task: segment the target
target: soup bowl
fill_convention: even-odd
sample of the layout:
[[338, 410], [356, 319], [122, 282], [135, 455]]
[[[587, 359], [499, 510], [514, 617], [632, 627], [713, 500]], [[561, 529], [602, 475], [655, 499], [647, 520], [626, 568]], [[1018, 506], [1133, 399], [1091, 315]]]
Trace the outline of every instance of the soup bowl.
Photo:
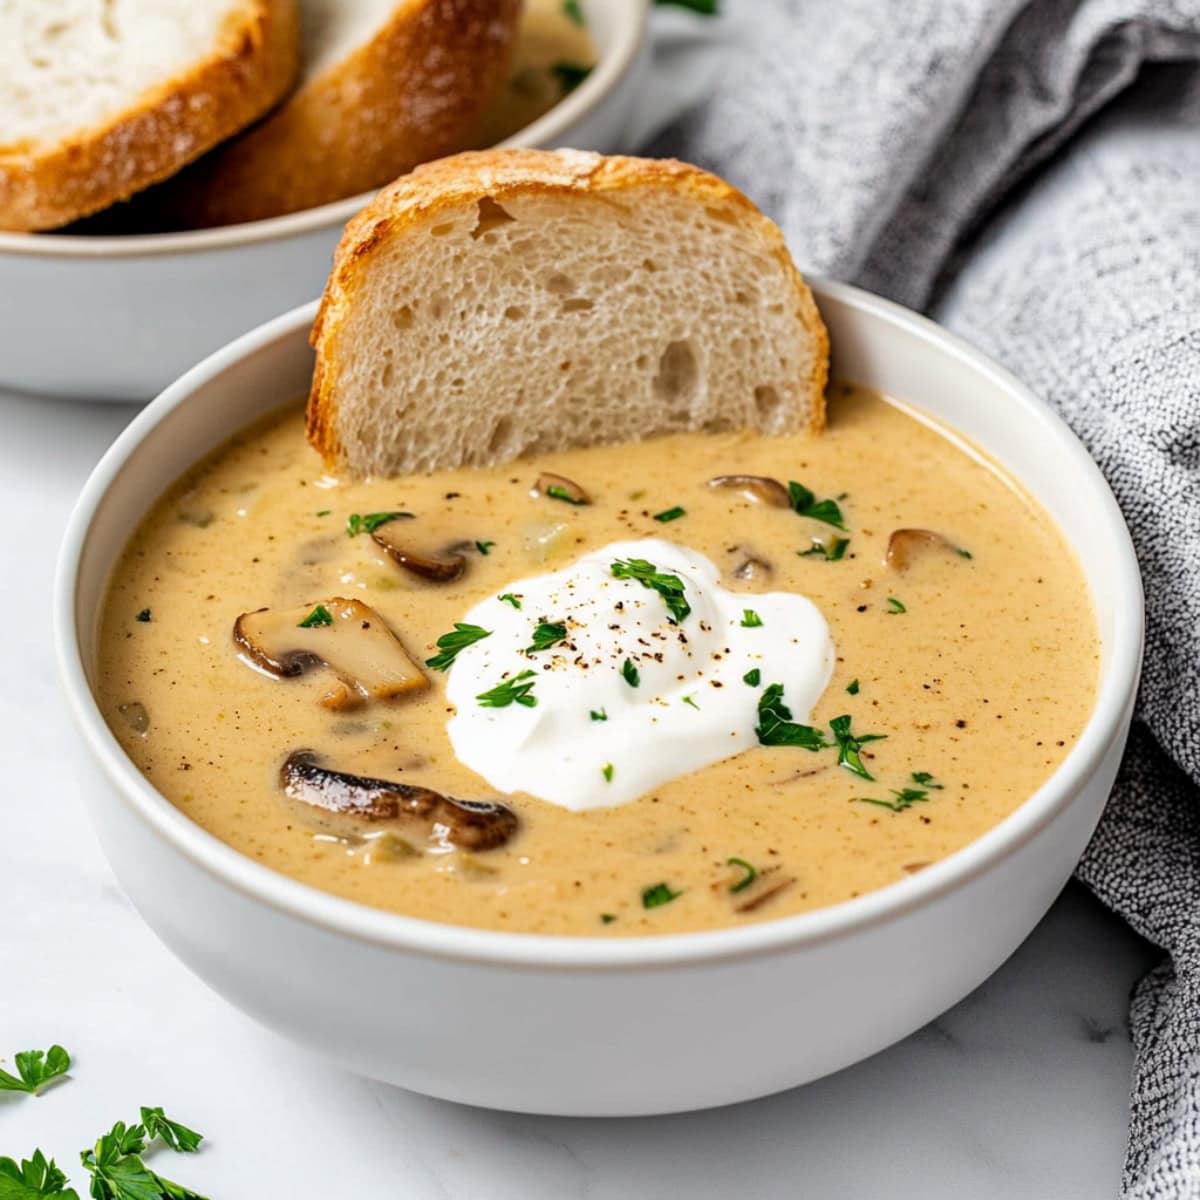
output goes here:
[[105, 724], [93, 694], [98, 616], [110, 570], [139, 520], [178, 476], [243, 425], [306, 390], [313, 362], [306, 336], [316, 308], [303, 307], [250, 333], [196, 367], [147, 407], [116, 442], [87, 482], [66, 533], [55, 586], [56, 651], [67, 702], [91, 760], [84, 786], [91, 817], [118, 880], [154, 931], [203, 980], [260, 1022], [351, 1070], [438, 1097], [503, 1109], [565, 1115], [640, 1115], [708, 1107], [765, 1095], [848, 1066], [914, 1031], [971, 991], [1008, 957], [1037, 923], [1068, 879], [1102, 812], [1128, 733], [1141, 655], [1142, 595], [1136, 560], [1120, 512], [1096, 466], [1060, 419], [1005, 370], [923, 318], [851, 287], [818, 281], [813, 287], [832, 338], [835, 373], [912, 404], [989, 455], [1045, 507], [1079, 557], [1098, 619], [1103, 656], [1095, 705], [1083, 733], [1053, 776], [1013, 813], [975, 842], [909, 878], [836, 906], [741, 928], [639, 938], [576, 938], [504, 933], [449, 926], [374, 910], [283, 877], [228, 847], [179, 812], [137, 771]]
[[[108, 401], [146, 401], [200, 359], [248, 329], [307, 300], [323, 288], [334, 250], [345, 223], [369, 201], [371, 192], [303, 211], [249, 223], [188, 232], [115, 236], [0, 232], [0, 294], [21, 299], [7, 308], [0, 329], [0, 386], [46, 395]], [[648, 0], [580, 0], [597, 53], [596, 65], [587, 78], [544, 115], [499, 145], [544, 148], [564, 146], [607, 152], [622, 148], [620, 143], [649, 67]]]

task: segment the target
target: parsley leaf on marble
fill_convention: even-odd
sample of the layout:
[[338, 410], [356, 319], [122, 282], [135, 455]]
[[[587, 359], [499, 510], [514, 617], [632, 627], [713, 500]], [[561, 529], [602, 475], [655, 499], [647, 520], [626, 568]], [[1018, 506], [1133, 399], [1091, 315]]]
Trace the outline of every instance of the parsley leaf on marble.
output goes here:
[[18, 1162], [8, 1157], [0, 1157], [0, 1200], [36, 1200], [41, 1197], [59, 1197], [63, 1200], [78, 1200], [78, 1194], [74, 1189], [66, 1187], [67, 1178], [52, 1158], [48, 1160], [40, 1149], [35, 1149], [31, 1158]]
[[16, 1076], [0, 1068], [0, 1091], [13, 1091], [37, 1095], [43, 1087], [66, 1074], [70, 1066], [70, 1055], [61, 1045], [54, 1044], [47, 1051], [29, 1050], [14, 1054], [14, 1061], [17, 1071]]

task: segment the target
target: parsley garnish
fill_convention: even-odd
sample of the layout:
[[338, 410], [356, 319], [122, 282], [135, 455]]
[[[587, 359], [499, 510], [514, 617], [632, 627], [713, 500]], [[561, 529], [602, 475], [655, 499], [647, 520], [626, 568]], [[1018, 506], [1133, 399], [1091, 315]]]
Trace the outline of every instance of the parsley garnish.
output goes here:
[[60, 1045], [54, 1044], [47, 1051], [33, 1050], [19, 1052], [13, 1055], [19, 1078], [0, 1068], [0, 1091], [17, 1091], [36, 1095], [47, 1084], [64, 1075], [70, 1066], [70, 1054]]
[[845, 527], [841, 511], [837, 502], [832, 499], [817, 501], [812, 491], [795, 481], [789, 481], [788, 490], [792, 508], [800, 515], [828, 524], [844, 531]]
[[491, 635], [491, 631], [486, 630], [478, 626], [456, 622], [453, 631], [440, 636], [436, 644], [441, 653], [425, 660], [425, 664], [435, 670], [446, 671], [451, 666], [459, 652], [472, 644]]
[[617, 920], [616, 914], [608, 913], [603, 913], [599, 915], [603, 924], [611, 924]]
[[611, 567], [612, 575], [617, 578], [637, 580], [645, 588], [657, 591], [663, 598], [673, 623], [679, 624], [690, 614], [691, 608], [685, 597], [684, 584], [678, 576], [658, 571], [654, 564], [643, 559], [615, 560]]
[[385, 511], [366, 514], [351, 513], [347, 521], [346, 531], [348, 537], [354, 537], [362, 533], [370, 534], [383, 525], [399, 519], [412, 519], [414, 514], [404, 511]]
[[907, 610], [905, 606], [897, 597], [891, 596], [887, 598], [888, 611], [888, 615], [895, 615], [905, 613]]
[[564, 15], [575, 24], [581, 27], [586, 26], [586, 20], [578, 0], [562, 0], [561, 8]]
[[202, 1140], [201, 1135], [164, 1117], [161, 1109], [141, 1108], [143, 1123], [129, 1126], [119, 1121], [88, 1150], [81, 1152], [81, 1162], [91, 1175], [90, 1195], [96, 1200], [204, 1200], [197, 1193], [150, 1170], [140, 1158], [147, 1148], [147, 1141], [158, 1137], [177, 1152], [192, 1153]]
[[924, 788], [942, 790], [943, 785], [937, 782], [932, 774], [927, 772], [913, 772], [910, 777], [913, 782]]
[[730, 857], [727, 861], [727, 865], [735, 866], [741, 868], [745, 873], [742, 878], [730, 886], [729, 891], [733, 893], [741, 892], [750, 886], [758, 876], [756, 868], [744, 859], [737, 857]]
[[138, 622], [147, 623], [151, 621], [151, 608], [145, 608], [136, 614], [136, 619]]
[[605, 765], [602, 769], [602, 773], [606, 781], [607, 782], [611, 783], [614, 775], [614, 768], [611, 763]]
[[33, 1200], [38, 1197], [59, 1197], [63, 1200], [79, 1200], [76, 1190], [66, 1187], [67, 1177], [52, 1159], [47, 1160], [40, 1149], [35, 1149], [31, 1158], [20, 1163], [8, 1157], [0, 1157], [0, 1196], [7, 1200]]
[[883, 800], [874, 798], [862, 797], [857, 798], [859, 802], [866, 803], [885, 808], [897, 813], [905, 811], [915, 803], [928, 801], [927, 791], [905, 787], [899, 790], [891, 789], [893, 800]]
[[311, 628], [329, 626], [333, 625], [333, 618], [326, 606], [318, 604], [304, 619], [297, 623], [298, 628]]
[[483, 556], [488, 556], [491, 548], [496, 544], [495, 541], [477, 541], [474, 543], [479, 553]]
[[810, 549], [796, 552], [801, 557], [815, 556], [831, 562], [840, 561], [844, 556], [850, 541], [849, 537], [835, 537], [829, 542], [814, 538]]
[[715, 16], [718, 12], [718, 0], [654, 0], [657, 5], [666, 6], [671, 5], [684, 8], [703, 16]]
[[500, 601], [508, 603], [516, 610], [521, 610], [522, 606], [520, 599], [516, 597], [512, 592], [502, 594], [498, 597]]
[[972, 553], [966, 549], [961, 547], [956, 547], [956, 553], [960, 556], [968, 560], [973, 559]]
[[761, 681], [761, 672], [759, 668], [753, 668], [743, 676], [743, 682], [752, 687], [757, 687]]
[[763, 626], [763, 622], [758, 613], [750, 609], [744, 609], [743, 615], [740, 625], [747, 628], [755, 628]]
[[629, 658], [624, 660], [621, 671], [623, 677], [630, 686], [635, 688], [639, 686], [640, 682], [640, 673]]
[[667, 523], [678, 519], [686, 515], [686, 511], [683, 507], [675, 506], [654, 515], [653, 519], [661, 523]]
[[326, 509], [315, 512], [316, 517], [324, 517], [332, 514], [332, 510], [331, 509]]
[[536, 681], [534, 670], [525, 670], [487, 691], [476, 696], [481, 706], [494, 708], [507, 707], [514, 703], [527, 707], [537, 706], [537, 699], [531, 693]]
[[[573, 496], [567, 487], [559, 484], [552, 484], [545, 489], [545, 494], [549, 497], [568, 503], [574, 506], [586, 506], [590, 502], [585, 498], [580, 498]], [[552, 68], [557, 71], [559, 67]], [[585, 72], [590, 71], [588, 67]]]
[[835, 738], [838, 750], [838, 765], [846, 768], [866, 780], [873, 781], [874, 779], [861, 760], [860, 753], [861, 747], [870, 742], [885, 739], [887, 735], [856, 735], [851, 732], [851, 716], [843, 715], [833, 719], [829, 724]]
[[139, 1111], [149, 1139], [160, 1138], [173, 1150], [180, 1153], [196, 1152], [204, 1136], [185, 1126], [166, 1117], [161, 1107], [148, 1107], [142, 1106]]
[[667, 883], [663, 882], [645, 888], [642, 892], [642, 901], [644, 909], [650, 909], [667, 904], [682, 894], [681, 891], [672, 890]]
[[846, 692], [852, 695], [857, 695], [860, 690], [859, 680], [856, 678], [847, 685]]
[[795, 746], [813, 751], [825, 748], [827, 744], [822, 733], [816, 728], [791, 722], [792, 712], [782, 701], [783, 685], [775, 682], [765, 689], [758, 702], [758, 724], [756, 732], [760, 744], [771, 746]]
[[[569, 93], [579, 86], [588, 76], [593, 66], [565, 61], [560, 61], [551, 66], [550, 71], [559, 81], [565, 93]], [[565, 499], [572, 503], [583, 503], [572, 500], [565, 494], [557, 494], [563, 492], [563, 488], [551, 487], [546, 493], [559, 499]]]
[[529, 654], [547, 649], [565, 640], [567, 636], [567, 630], [565, 624], [543, 622], [535, 628], [531, 645], [527, 647], [525, 653]]
[[693, 695], [689, 694], [682, 697], [682, 703], [689, 705], [698, 711], [700, 710], [700, 706], [696, 702]]
[[590, 719], [594, 722], [602, 722], [608, 720], [606, 710], [602, 708], [599, 710], [590, 710]]

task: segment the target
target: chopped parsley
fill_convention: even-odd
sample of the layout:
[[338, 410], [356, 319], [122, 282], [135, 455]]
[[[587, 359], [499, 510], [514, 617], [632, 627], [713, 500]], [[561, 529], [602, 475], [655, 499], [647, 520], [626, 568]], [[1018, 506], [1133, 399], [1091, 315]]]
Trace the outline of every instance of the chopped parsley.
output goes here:
[[610, 567], [615, 578], [636, 580], [645, 588], [657, 591], [662, 596], [673, 623], [679, 624], [690, 614], [691, 608], [685, 597], [684, 584], [678, 576], [658, 571], [654, 564], [643, 559], [615, 560]]
[[639, 686], [640, 682], [640, 673], [629, 658], [625, 659], [621, 669], [622, 676], [629, 685], [635, 688]]
[[846, 690], [850, 695], [855, 695], [859, 694], [860, 688], [859, 680], [856, 678], [847, 685]]
[[601, 768], [603, 776], [607, 782], [611, 783], [614, 775], [614, 766], [610, 763]]
[[655, 4], [662, 6], [675, 6], [684, 8], [703, 16], [715, 16], [718, 12], [718, 0], [654, 0]]
[[913, 782], [923, 788], [942, 790], [943, 785], [937, 782], [932, 774], [928, 772], [913, 772], [910, 777]]
[[585, 506], [590, 503], [586, 498], [574, 496], [566, 486], [559, 484], [551, 484], [545, 489], [545, 493], [548, 497], [568, 503], [574, 506]]
[[851, 732], [851, 716], [843, 715], [833, 719], [830, 724], [838, 750], [838, 765], [869, 781], [875, 780], [863, 763], [860, 754], [861, 747], [870, 742], [886, 739], [886, 735], [861, 734], [857, 735]]
[[496, 544], [495, 541], [477, 541], [474, 543], [481, 556], [488, 556], [492, 547]]
[[138, 622], [147, 623], [151, 622], [151, 609], [147, 607], [137, 613], [135, 618]]
[[333, 617], [326, 606], [318, 603], [308, 615], [296, 625], [300, 628], [312, 628], [329, 626], [333, 625]]
[[602, 708], [599, 710], [590, 710], [590, 719], [594, 722], [602, 722], [608, 720], [606, 710]]
[[744, 609], [743, 615], [740, 625], [747, 628], [757, 628], [763, 626], [763, 622], [758, 613], [750, 609]]
[[521, 610], [522, 606], [520, 599], [510, 592], [499, 595], [498, 599], [503, 602], [509, 603], [515, 610]]
[[354, 537], [364, 533], [370, 534], [383, 525], [399, 519], [413, 519], [414, 515], [409, 511], [389, 511], [377, 512], [366, 514], [353, 513], [348, 517], [346, 529], [347, 536]]
[[742, 858], [736, 857], [731, 857], [727, 860], [727, 865], [738, 867], [744, 872], [743, 876], [729, 887], [729, 891], [735, 894], [744, 890], [750, 886], [758, 876], [758, 872], [754, 866]]
[[669, 903], [680, 896], [683, 892], [673, 890], [665, 881], [642, 889], [642, 904], [645, 909], [652, 909]]
[[153, 1109], [142, 1107], [142, 1123], [129, 1126], [119, 1121], [89, 1149], [81, 1153], [81, 1162], [91, 1176], [90, 1195], [98, 1200], [156, 1200], [161, 1197], [177, 1200], [203, 1200], [197, 1193], [159, 1175], [146, 1166], [141, 1157], [147, 1148], [147, 1142], [159, 1138], [172, 1149], [182, 1153], [194, 1152], [203, 1138], [200, 1134], [166, 1118], [160, 1108]]
[[842, 560], [846, 552], [850, 541], [849, 537], [836, 537], [828, 542], [814, 538], [809, 549], [796, 552], [800, 557], [819, 557], [826, 561], [833, 562]]
[[564, 16], [578, 26], [582, 27], [586, 27], [586, 19], [578, 0], [562, 0], [561, 9]]
[[905, 811], [916, 803], [928, 801], [927, 791], [906, 787], [899, 790], [891, 789], [893, 800], [883, 800], [875, 798], [863, 797], [857, 798], [859, 802], [885, 808], [897, 813]]
[[675, 506], [654, 515], [654, 520], [663, 523], [671, 522], [680, 518], [686, 515], [686, 511], [683, 507]]
[[514, 703], [527, 707], [537, 706], [537, 698], [531, 694], [536, 680], [534, 670], [525, 670], [487, 691], [476, 696], [481, 706], [494, 708], [507, 707]]
[[813, 492], [796, 481], [789, 481], [788, 490], [792, 508], [798, 514], [830, 525], [840, 530], [845, 530], [844, 520], [838, 503], [832, 499], [817, 501]]
[[[565, 93], [570, 93], [582, 83], [590, 74], [593, 69], [591, 65], [577, 63], [566, 61], [560, 61], [553, 64], [550, 68], [551, 73], [556, 77]], [[554, 496], [556, 488], [550, 488], [547, 493]], [[570, 499], [564, 494], [555, 497], [561, 499]], [[582, 503], [571, 499], [570, 503]]]
[[565, 640], [567, 636], [566, 624], [542, 622], [538, 624], [534, 631], [532, 643], [526, 649], [525, 654], [532, 654], [549, 648]]
[[689, 694], [682, 697], [682, 703], [689, 705], [698, 711], [700, 710], [700, 706], [695, 701], [694, 695]]
[[606, 925], [615, 922], [617, 918], [616, 914], [610, 913], [601, 913], [600, 916], [602, 923]]
[[54, 1044], [47, 1051], [31, 1050], [19, 1052], [13, 1055], [18, 1077], [0, 1068], [0, 1091], [14, 1091], [37, 1095], [43, 1087], [64, 1075], [70, 1067], [70, 1055], [61, 1045]]
[[753, 668], [746, 673], [743, 677], [743, 682], [752, 687], [758, 687], [761, 681], [761, 670], [758, 668]]
[[890, 595], [887, 600], [888, 611], [888, 615], [895, 615], [907, 612], [906, 606], [896, 597]]
[[331, 509], [326, 509], [315, 512], [316, 517], [324, 517], [332, 514], [332, 510]]
[[455, 622], [453, 631], [442, 635], [436, 642], [437, 648], [442, 652], [426, 660], [424, 664], [436, 670], [447, 671], [460, 651], [478, 641], [490, 636], [492, 632], [475, 625]]
[[814, 751], [825, 748], [827, 744], [821, 731], [812, 727], [792, 722], [792, 713], [783, 701], [783, 685], [775, 682], [765, 689], [758, 702], [758, 724], [755, 731], [760, 744], [771, 746], [794, 746]]

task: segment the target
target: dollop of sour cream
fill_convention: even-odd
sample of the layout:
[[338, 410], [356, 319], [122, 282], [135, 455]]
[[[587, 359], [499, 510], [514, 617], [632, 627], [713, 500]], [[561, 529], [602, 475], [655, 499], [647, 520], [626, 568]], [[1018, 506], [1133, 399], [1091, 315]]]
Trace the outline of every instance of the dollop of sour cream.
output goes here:
[[[717, 566], [693, 550], [657, 538], [613, 543], [585, 555], [561, 571], [515, 581], [499, 594], [478, 604], [462, 619], [491, 633], [460, 651], [449, 673], [447, 697], [456, 710], [446, 726], [457, 757], [503, 793], [521, 791], [578, 812], [628, 802], [661, 784], [757, 745], [758, 700], [767, 685], [780, 682], [795, 721], [805, 722], [833, 671], [834, 646], [824, 617], [809, 599], [793, 593], [735, 593], [721, 586]], [[689, 612], [676, 622], [662, 593], [634, 578], [614, 576], [613, 564], [635, 561], [679, 580]], [[523, 701], [492, 708], [478, 698], [507, 681], [518, 691], [531, 682]], [[531, 650], [539, 624], [563, 625], [566, 637], [542, 650]]]

